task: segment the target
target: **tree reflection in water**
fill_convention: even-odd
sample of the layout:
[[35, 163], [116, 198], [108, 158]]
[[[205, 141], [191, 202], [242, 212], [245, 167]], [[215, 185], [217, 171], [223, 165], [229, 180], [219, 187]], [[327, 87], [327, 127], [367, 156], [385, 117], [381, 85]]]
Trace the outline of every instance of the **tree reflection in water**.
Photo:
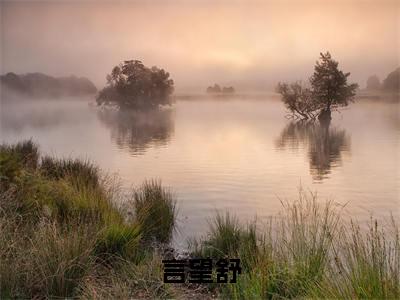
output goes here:
[[308, 152], [308, 157], [310, 165], [310, 173], [314, 180], [321, 181], [326, 178], [328, 178], [332, 168], [340, 165], [342, 158], [342, 153], [350, 151], [350, 138], [343, 129], [338, 129], [334, 127], [330, 127], [329, 124], [321, 125], [317, 123], [303, 122], [292, 122], [285, 127], [282, 131], [276, 146], [280, 149], [291, 149], [296, 150], [302, 147], [306, 148]]
[[98, 118], [106, 127], [110, 129], [111, 140], [115, 142], [120, 149], [128, 149], [132, 154], [137, 155], [144, 154], [146, 150], [152, 147], [160, 147], [168, 144], [174, 131], [173, 111], [170, 109], [163, 109], [140, 111], [118, 111], [105, 109], [98, 112]]

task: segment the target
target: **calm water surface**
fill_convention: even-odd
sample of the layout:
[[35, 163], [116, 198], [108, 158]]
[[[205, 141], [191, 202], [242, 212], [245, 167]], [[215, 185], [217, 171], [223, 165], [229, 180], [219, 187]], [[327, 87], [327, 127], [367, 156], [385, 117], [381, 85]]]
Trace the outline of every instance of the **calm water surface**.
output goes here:
[[297, 196], [299, 187], [318, 193], [320, 200], [331, 199], [342, 204], [347, 203], [346, 214], [361, 220], [369, 219], [371, 214], [379, 218], [384, 218], [392, 214], [398, 219], [400, 202], [400, 128], [399, 105], [360, 101], [341, 113], [336, 113], [329, 128], [322, 128], [317, 125], [294, 124], [284, 118], [285, 110], [277, 98], [271, 97], [265, 100], [243, 100], [219, 101], [205, 100], [177, 102], [173, 108], [155, 113], [123, 114], [113, 111], [102, 111], [83, 101], [31, 101], [27, 103], [3, 104], [1, 108], [1, 140], [11, 142], [31, 137], [39, 144], [44, 152], [58, 156], [89, 158], [111, 173], [117, 172], [121, 178], [125, 187], [140, 184], [144, 179], [157, 178], [172, 189], [179, 199], [179, 233], [175, 236], [178, 242], [184, 241], [187, 236], [198, 236], [205, 232], [207, 220], [219, 210], [228, 210], [237, 215], [244, 221], [257, 217], [261, 221], [282, 210], [280, 199], [294, 200]]

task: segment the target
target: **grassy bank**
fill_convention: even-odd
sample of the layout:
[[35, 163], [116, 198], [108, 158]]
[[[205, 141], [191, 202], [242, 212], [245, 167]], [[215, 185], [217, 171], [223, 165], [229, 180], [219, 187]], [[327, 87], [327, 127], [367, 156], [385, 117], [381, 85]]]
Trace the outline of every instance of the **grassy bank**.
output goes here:
[[[172, 194], [155, 181], [145, 182], [128, 196], [122, 196], [113, 180], [104, 176], [96, 166], [86, 161], [41, 156], [36, 145], [30, 141], [0, 147], [0, 298], [40, 298], [71, 297], [87, 299], [138, 298], [162, 298], [193, 297], [193, 292], [185, 293], [185, 287], [163, 284], [161, 248], [169, 243], [176, 224], [176, 202]], [[220, 297], [229, 299], [338, 298], [400, 299], [400, 245], [398, 224], [393, 220], [382, 226], [372, 219], [368, 230], [361, 230], [356, 223], [345, 222], [340, 218], [341, 208], [329, 203], [320, 204], [314, 196], [301, 192], [297, 202], [283, 204], [283, 214], [272, 219], [268, 225], [255, 222], [245, 225], [232, 215], [220, 214], [211, 220], [208, 234], [201, 240], [193, 242], [190, 247], [193, 256], [219, 258], [223, 257], [240, 258], [243, 269], [237, 284], [209, 285], [209, 289], [217, 292]], [[197, 298], [210, 297], [210, 293]]]
[[161, 297], [169, 295], [168, 288], [162, 284], [161, 259], [153, 246], [168, 243], [175, 226], [175, 201], [171, 194], [157, 182], [146, 182], [134, 191], [126, 203], [123, 210], [115, 205], [118, 191], [112, 181], [104, 177], [96, 166], [89, 162], [40, 156], [37, 146], [30, 141], [12, 145], [2, 145], [0, 149], [0, 168], [1, 172], [0, 191], [0, 298], [81, 297], [85, 298], [144, 297]]

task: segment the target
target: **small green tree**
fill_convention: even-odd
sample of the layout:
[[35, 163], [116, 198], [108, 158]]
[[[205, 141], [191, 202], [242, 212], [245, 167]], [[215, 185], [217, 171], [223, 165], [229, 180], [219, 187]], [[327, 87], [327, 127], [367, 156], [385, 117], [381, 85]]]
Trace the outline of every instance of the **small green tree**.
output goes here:
[[142, 61], [134, 60], [129, 60], [113, 68], [111, 74], [107, 75], [107, 86], [100, 91], [96, 99], [98, 104], [116, 104], [120, 109], [129, 108], [137, 109], [150, 108], [155, 108], [161, 105], [165, 105], [170, 104], [170, 96], [173, 91], [173, 80], [169, 78], [169, 73], [164, 70], [157, 67], [153, 67], [149, 68], [143, 65]]
[[318, 104], [317, 107], [321, 108], [321, 113], [329, 113], [330, 116], [331, 109], [345, 106], [354, 99], [356, 89], [358, 88], [358, 84], [348, 84], [347, 79], [350, 73], [345, 73], [338, 69], [338, 61], [333, 60], [329, 52], [324, 54], [320, 52], [320, 60], [316, 62], [314, 69], [314, 73], [310, 79], [310, 82], [312, 90], [312, 94], [314, 101]]
[[358, 84], [348, 84], [347, 79], [350, 73], [345, 73], [338, 69], [338, 62], [333, 60], [329, 52], [323, 54], [321, 52], [319, 61], [317, 61], [314, 69], [314, 73], [310, 79], [310, 87], [306, 87], [298, 82], [290, 84], [284, 83], [279, 83], [276, 91], [282, 95], [282, 101], [291, 113], [293, 117], [298, 117], [304, 119], [314, 119], [317, 117], [321, 120], [331, 118], [331, 110], [348, 105], [348, 103], [354, 99], [355, 94]]

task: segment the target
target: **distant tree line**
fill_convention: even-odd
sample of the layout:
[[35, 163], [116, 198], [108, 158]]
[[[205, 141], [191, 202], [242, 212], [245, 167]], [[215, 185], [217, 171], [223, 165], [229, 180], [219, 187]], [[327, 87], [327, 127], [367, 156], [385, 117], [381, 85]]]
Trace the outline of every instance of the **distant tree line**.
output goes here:
[[115, 105], [122, 109], [150, 109], [159, 107], [161, 105], [169, 105], [171, 100], [170, 97], [174, 89], [174, 83], [169, 73], [164, 70], [154, 66], [150, 68], [145, 66], [140, 60], [127, 60], [112, 69], [111, 74], [107, 75], [107, 85], [98, 94], [96, 100], [99, 105]]
[[375, 75], [370, 76], [367, 80], [366, 88], [369, 90], [379, 90], [391, 92], [399, 92], [400, 90], [400, 67], [388, 74], [386, 78], [385, 78], [381, 84], [379, 77]]
[[287, 83], [279, 83], [276, 91], [282, 95], [282, 100], [290, 113], [289, 117], [304, 119], [313, 119], [317, 118], [321, 121], [329, 121], [331, 118], [331, 111], [348, 105], [354, 98], [358, 85], [354, 83], [350, 84], [346, 81], [351, 73], [345, 73], [338, 68], [338, 62], [332, 59], [331, 55], [328, 51], [327, 53], [320, 53], [320, 58], [316, 63], [313, 74], [309, 80], [308, 85], [301, 82]]
[[4, 75], [0, 76], [0, 82], [3, 90], [9, 91], [31, 97], [52, 97], [75, 96], [79, 96], [93, 94], [97, 92], [97, 89], [93, 83], [88, 79], [84, 77], [68, 76], [70, 77], [58, 77], [58, 78], [39, 73], [30, 73], [19, 75], [11, 72]]
[[214, 86], [209, 86], [206, 91], [210, 94], [221, 94], [219, 93], [227, 94], [231, 94], [235, 93], [235, 89], [232, 86], [228, 87], [222, 87], [221, 89], [221, 86], [217, 84], [214, 84]]

